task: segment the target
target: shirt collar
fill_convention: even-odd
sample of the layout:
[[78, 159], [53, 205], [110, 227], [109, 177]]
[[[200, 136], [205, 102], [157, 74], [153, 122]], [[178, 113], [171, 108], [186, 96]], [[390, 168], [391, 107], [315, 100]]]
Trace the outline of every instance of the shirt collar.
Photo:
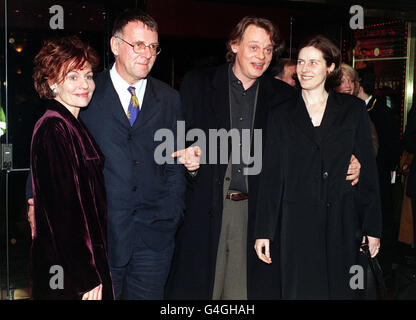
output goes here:
[[117, 89], [125, 90], [129, 87], [132, 86], [136, 88], [137, 90], [140, 86], [141, 82], [146, 80], [148, 79], [142, 79], [135, 83], [136, 84], [131, 85], [120, 76], [116, 69], [116, 63], [114, 63], [110, 71], [110, 75], [113, 82], [114, 87]]
[[[114, 64], [110, 70], [110, 77], [116, 92], [119, 97], [122, 107], [127, 114], [129, 103], [131, 99], [131, 95], [128, 90], [129, 84], [119, 75], [116, 69]], [[135, 87], [136, 96], [138, 98], [140, 109], [143, 104], [144, 97], [147, 85], [147, 77], [138, 81], [138, 82], [132, 85]]]
[[257, 78], [256, 81], [252, 84], [254, 85], [250, 86], [247, 90], [245, 90], [242, 83], [235, 75], [232, 68], [234, 64], [230, 64], [229, 68], [230, 80], [231, 83], [235, 88], [240, 89], [243, 91], [245, 91], [255, 90], [257, 84], [259, 80]]
[[368, 105], [368, 104], [372, 97], [372, 95], [370, 95], [368, 99], [365, 100], [366, 105]]

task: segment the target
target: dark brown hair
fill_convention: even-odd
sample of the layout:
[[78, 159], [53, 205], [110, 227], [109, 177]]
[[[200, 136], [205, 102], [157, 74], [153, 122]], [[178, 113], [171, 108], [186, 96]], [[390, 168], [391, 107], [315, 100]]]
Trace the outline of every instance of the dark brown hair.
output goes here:
[[342, 76], [342, 72], [340, 68], [341, 58], [341, 53], [339, 49], [331, 40], [326, 37], [322, 35], [317, 35], [309, 38], [300, 45], [298, 52], [302, 49], [306, 47], [313, 47], [321, 51], [324, 59], [326, 62], [328, 68], [334, 63], [335, 67], [333, 71], [327, 76], [325, 83], [325, 88], [328, 89], [337, 87], [341, 82]]
[[45, 41], [40, 51], [34, 59], [33, 79], [35, 88], [41, 98], [51, 99], [53, 98], [52, 91], [50, 88], [50, 83], [58, 83], [62, 82], [67, 74], [73, 70], [78, 69], [82, 69], [87, 62], [91, 64], [92, 70], [96, 72], [99, 62], [99, 57], [95, 50], [87, 44], [83, 42], [76, 36], [68, 36], [63, 38], [53, 39]]
[[284, 75], [284, 67], [286, 66], [290, 67], [291, 66], [296, 66], [297, 64], [297, 62], [295, 60], [287, 58], [281, 58], [277, 60], [277, 61], [273, 66], [271, 69], [271, 73], [273, 76], [277, 76], [281, 79]]
[[270, 36], [271, 41], [275, 49], [275, 53], [279, 53], [283, 48], [282, 43], [280, 43], [281, 38], [278, 29], [273, 22], [267, 19], [251, 16], [246, 16], [237, 24], [231, 32], [227, 44], [227, 51], [226, 58], [227, 62], [234, 62], [236, 54], [232, 50], [231, 45], [237, 43], [241, 41], [245, 31], [250, 25], [254, 25], [258, 27], [263, 28]]
[[375, 83], [375, 78], [373, 69], [370, 65], [366, 67], [358, 70], [359, 80], [359, 84], [363, 89], [363, 91], [367, 94], [371, 95], [374, 93]]
[[122, 13], [117, 16], [114, 22], [112, 32], [112, 36], [116, 36], [118, 34], [122, 34], [125, 26], [130, 22], [135, 21], [139, 21], [146, 25], [150, 30], [158, 32], [158, 26], [155, 20], [151, 16], [139, 9], [125, 9]]

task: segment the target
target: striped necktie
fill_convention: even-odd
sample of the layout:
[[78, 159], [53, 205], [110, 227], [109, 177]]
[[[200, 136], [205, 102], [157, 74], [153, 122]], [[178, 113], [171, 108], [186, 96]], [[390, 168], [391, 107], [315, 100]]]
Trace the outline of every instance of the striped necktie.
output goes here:
[[131, 99], [128, 108], [127, 116], [132, 127], [140, 111], [138, 98], [137, 98], [135, 90], [135, 87], [131, 86], [127, 88], [131, 95]]

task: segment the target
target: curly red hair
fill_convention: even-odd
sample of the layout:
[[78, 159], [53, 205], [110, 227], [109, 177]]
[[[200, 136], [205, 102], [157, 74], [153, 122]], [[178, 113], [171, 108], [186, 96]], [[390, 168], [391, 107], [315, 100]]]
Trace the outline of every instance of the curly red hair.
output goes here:
[[76, 36], [69, 36], [61, 38], [55, 39], [45, 41], [40, 51], [34, 59], [33, 79], [35, 88], [41, 98], [52, 99], [54, 97], [50, 88], [50, 84], [55, 83], [60, 83], [64, 80], [66, 75], [73, 70], [84, 68], [86, 63], [90, 63], [93, 71], [96, 71], [99, 64], [99, 57], [96, 51], [90, 46], [82, 41]]

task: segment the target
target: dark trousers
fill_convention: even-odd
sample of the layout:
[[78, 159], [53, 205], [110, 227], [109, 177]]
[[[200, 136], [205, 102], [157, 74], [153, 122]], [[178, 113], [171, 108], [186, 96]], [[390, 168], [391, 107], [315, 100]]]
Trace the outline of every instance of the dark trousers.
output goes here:
[[138, 234], [136, 244], [131, 257], [127, 265], [119, 267], [110, 266], [114, 289], [115, 298], [119, 300], [121, 295], [123, 300], [162, 300], [164, 295], [164, 289], [170, 267], [174, 249], [174, 243], [160, 251], [155, 251], [148, 247]]

